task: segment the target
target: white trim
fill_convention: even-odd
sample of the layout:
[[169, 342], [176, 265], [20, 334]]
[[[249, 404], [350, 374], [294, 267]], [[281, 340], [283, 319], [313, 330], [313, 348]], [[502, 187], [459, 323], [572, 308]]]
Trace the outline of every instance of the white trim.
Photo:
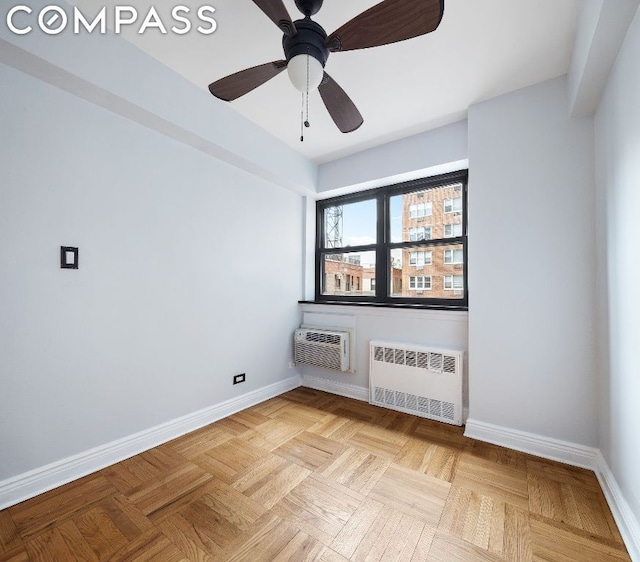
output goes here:
[[470, 438], [480, 440], [537, 456], [596, 471], [598, 450], [594, 448], [555, 439], [474, 420], [469, 418], [466, 423], [464, 435]]
[[450, 310], [419, 309], [372, 307], [344, 304], [337, 305], [325, 304], [318, 304], [310, 302], [300, 304], [300, 308], [303, 313], [315, 313], [348, 315], [354, 317], [375, 317], [399, 319], [415, 318], [417, 319], [443, 322], [468, 323], [468, 311]]
[[623, 539], [630, 556], [633, 561], [640, 562], [640, 523], [635, 515], [634, 515], [617, 483], [615, 478], [601, 452], [598, 449], [596, 460], [597, 464], [595, 472]]
[[41, 467], [0, 482], [0, 510], [11, 506], [133, 456], [200, 428], [228, 416], [300, 386], [300, 377], [296, 375], [289, 378], [170, 421]]
[[338, 382], [328, 379], [307, 375], [302, 375], [302, 386], [331, 393], [334, 394], [351, 398], [362, 401], [369, 402], [369, 389], [367, 388]]

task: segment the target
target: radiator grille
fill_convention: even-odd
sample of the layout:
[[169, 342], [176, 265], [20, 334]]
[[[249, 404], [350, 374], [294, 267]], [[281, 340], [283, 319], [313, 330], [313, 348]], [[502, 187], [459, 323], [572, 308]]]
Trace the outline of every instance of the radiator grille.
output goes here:
[[457, 374], [457, 356], [433, 352], [417, 352], [413, 350], [407, 350], [389, 347], [375, 346], [373, 354], [373, 360], [377, 362], [383, 362], [409, 366], [428, 370], [433, 372]]
[[370, 402], [377, 405], [453, 424], [462, 425], [462, 352], [433, 349], [416, 346], [378, 342], [372, 342], [370, 361]]
[[450, 421], [455, 420], [455, 405], [449, 402], [432, 399], [430, 398], [379, 387], [375, 387], [374, 392], [375, 402], [379, 405], [395, 408], [400, 408], [411, 413], [426, 414], [438, 418], [443, 418]]

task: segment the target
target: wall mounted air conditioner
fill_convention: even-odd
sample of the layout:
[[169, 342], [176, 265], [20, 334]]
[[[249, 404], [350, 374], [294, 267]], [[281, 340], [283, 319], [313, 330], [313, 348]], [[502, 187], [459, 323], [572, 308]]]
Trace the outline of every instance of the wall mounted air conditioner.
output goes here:
[[296, 363], [326, 368], [344, 372], [350, 370], [350, 332], [310, 328], [300, 328], [295, 331], [294, 338], [294, 359]]
[[376, 405], [456, 425], [463, 425], [463, 360], [464, 352], [405, 344], [375, 341], [370, 341], [370, 403]]

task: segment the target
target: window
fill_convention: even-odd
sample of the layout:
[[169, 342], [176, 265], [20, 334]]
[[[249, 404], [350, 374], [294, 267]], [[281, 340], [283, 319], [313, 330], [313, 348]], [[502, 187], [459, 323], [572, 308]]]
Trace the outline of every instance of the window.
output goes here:
[[450, 199], [445, 199], [444, 204], [444, 214], [453, 213], [459, 214], [462, 210], [462, 198], [454, 198]]
[[431, 290], [432, 286], [432, 276], [409, 276], [409, 290]]
[[428, 251], [421, 251], [417, 252], [410, 252], [410, 265], [417, 267], [422, 267], [426, 265], [431, 265], [432, 261], [432, 252]]
[[409, 240], [412, 241], [427, 240], [431, 239], [431, 226], [425, 227], [420, 227], [416, 228], [414, 227], [409, 228]]
[[[388, 305], [405, 305], [466, 310], [468, 301], [466, 274], [467, 251], [466, 214], [467, 172], [465, 171], [385, 187], [373, 190], [317, 201], [316, 274], [316, 301], [338, 303], [366, 303]], [[428, 216], [428, 224], [420, 224]]]
[[432, 212], [432, 202], [426, 202], [409, 205], [409, 218], [413, 219], [418, 218], [422, 218], [427, 216], [431, 216]]
[[463, 249], [449, 249], [444, 251], [444, 264], [463, 264]]
[[462, 291], [464, 287], [464, 280], [462, 275], [445, 275], [444, 278], [444, 290], [453, 290]]
[[444, 237], [446, 238], [457, 237], [462, 236], [462, 224], [445, 224], [444, 227]]

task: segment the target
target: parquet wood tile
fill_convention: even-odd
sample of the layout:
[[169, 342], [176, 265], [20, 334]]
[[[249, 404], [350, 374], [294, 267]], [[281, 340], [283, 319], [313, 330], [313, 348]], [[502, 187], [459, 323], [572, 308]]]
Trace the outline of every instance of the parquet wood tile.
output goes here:
[[397, 454], [394, 461], [397, 464], [433, 477], [450, 482], [454, 476], [459, 454], [456, 450], [433, 444], [423, 440], [411, 437]]
[[347, 442], [351, 446], [359, 448], [372, 453], [379, 457], [393, 461], [409, 439], [409, 437], [401, 433], [385, 429], [370, 425], [363, 425], [361, 429], [350, 438]]
[[368, 494], [385, 472], [391, 464], [389, 460], [383, 459], [362, 449], [347, 448], [329, 464], [323, 469], [319, 473], [353, 490], [364, 494]]
[[0, 512], [0, 562], [67, 561], [156, 561], [160, 562], [299, 561], [340, 562], [362, 560], [433, 562], [617, 562], [630, 560], [594, 473], [463, 437], [463, 429], [301, 387], [240, 412], [67, 485]]
[[14, 522], [8, 511], [0, 511], [0, 555], [16, 549], [22, 545], [21, 539]]
[[27, 541], [25, 545], [30, 560], [36, 562], [56, 562], [62, 560], [83, 560], [89, 562], [97, 562], [99, 559], [86, 542], [79, 537], [77, 531], [72, 524], [67, 523], [52, 529], [48, 529], [37, 536]]
[[233, 438], [235, 434], [228, 430], [215, 424], [206, 427], [175, 440], [166, 445], [171, 448], [186, 459], [193, 460], [200, 455]]
[[194, 463], [202, 468], [216, 478], [230, 484], [239, 473], [250, 467], [269, 454], [266, 450], [241, 438], [234, 438], [202, 454], [194, 459]]
[[531, 536], [527, 512], [493, 497], [479, 494], [469, 489], [452, 486], [438, 529], [487, 551], [497, 555], [508, 561], [531, 561]]
[[176, 453], [169, 445], [160, 447], [149, 450], [100, 471], [121, 493], [128, 493], [132, 490], [158, 478], [178, 468], [184, 464], [185, 458]]
[[472, 544], [458, 538], [439, 531], [434, 538], [432, 545], [426, 560], [428, 562], [503, 562], [502, 558], [492, 553], [486, 551]]
[[236, 436], [242, 435], [249, 430], [254, 429], [271, 420], [271, 418], [251, 409], [249, 409], [237, 413], [218, 421], [211, 425], [224, 429], [232, 433]]
[[338, 442], [345, 443], [357, 433], [362, 426], [361, 422], [356, 421], [331, 414], [326, 417], [312, 426], [306, 431]]
[[195, 493], [213, 477], [197, 466], [186, 462], [182, 467], [163, 476], [132, 490], [127, 496], [128, 500], [133, 504], [145, 515], [154, 522], [156, 522], [181, 506], [187, 503], [196, 497]]
[[271, 418], [270, 420], [248, 431], [242, 436], [246, 441], [264, 449], [268, 451], [272, 451], [303, 431], [303, 428], [285, 423]]
[[422, 521], [436, 528], [440, 520], [451, 485], [447, 482], [413, 471], [397, 465], [392, 465], [386, 471], [370, 492], [369, 497], [397, 510]]
[[4, 553], [0, 553], [0, 562], [29, 562], [30, 560], [29, 555], [24, 546], [20, 546], [20, 547]]
[[332, 462], [332, 460], [344, 451], [346, 447], [340, 443], [306, 431], [297, 435], [279, 447], [275, 451], [278, 455], [313, 471], [320, 470]]
[[472, 490], [480, 494], [493, 497], [525, 510], [529, 507], [527, 471], [523, 469], [519, 469], [478, 458], [462, 453], [459, 459], [453, 483], [458, 486]]
[[312, 471], [274, 455], [270, 455], [257, 463], [249, 469], [239, 475], [232, 483], [233, 487], [262, 505], [267, 509], [271, 508], [309, 475]]
[[191, 562], [158, 528], [154, 528], [129, 544], [109, 559], [112, 562]]
[[114, 488], [105, 477], [98, 473], [78, 480], [10, 508], [9, 513], [18, 531], [23, 539], [31, 537], [44, 530], [116, 492]]
[[279, 409], [271, 415], [272, 418], [306, 430], [310, 427], [323, 420], [327, 414], [307, 405], [291, 403], [287, 406]]
[[320, 540], [325, 544], [330, 544], [335, 537], [342, 529], [364, 499], [364, 495], [355, 492], [333, 481], [318, 475], [311, 475], [298, 485], [273, 508], [273, 512], [282, 518], [288, 520], [306, 533]]
[[606, 540], [602, 540], [590, 534], [577, 532], [569, 526], [542, 518], [532, 517], [530, 520], [532, 535], [533, 562], [556, 562], [579, 561], [609, 562], [630, 561], [629, 556], [623, 546]]

